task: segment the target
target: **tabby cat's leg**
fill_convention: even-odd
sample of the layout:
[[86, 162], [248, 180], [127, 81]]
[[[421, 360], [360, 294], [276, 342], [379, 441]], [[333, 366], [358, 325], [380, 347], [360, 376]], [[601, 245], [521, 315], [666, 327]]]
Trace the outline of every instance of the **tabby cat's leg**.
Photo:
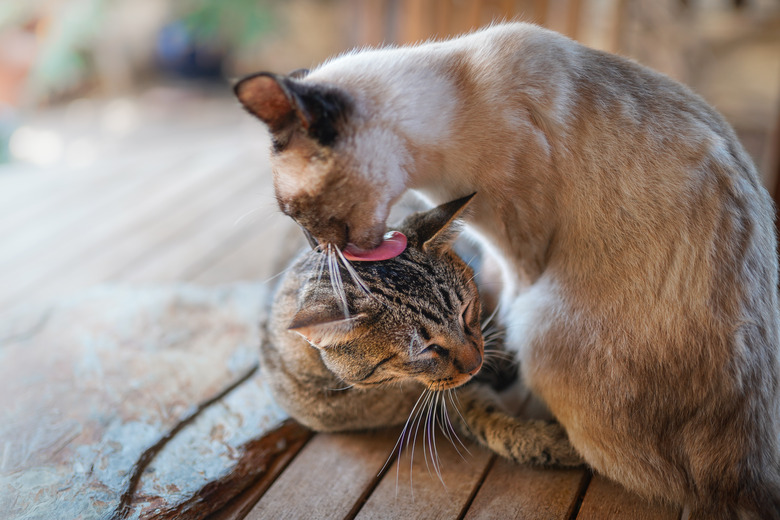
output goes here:
[[449, 416], [457, 419], [463, 433], [499, 455], [522, 464], [542, 466], [571, 467], [582, 466], [584, 462], [571, 445], [564, 429], [557, 423], [538, 420], [523, 420], [512, 416], [504, 411], [495, 393], [489, 387], [479, 384], [470, 384], [457, 390], [457, 400], [460, 413], [455, 411]]

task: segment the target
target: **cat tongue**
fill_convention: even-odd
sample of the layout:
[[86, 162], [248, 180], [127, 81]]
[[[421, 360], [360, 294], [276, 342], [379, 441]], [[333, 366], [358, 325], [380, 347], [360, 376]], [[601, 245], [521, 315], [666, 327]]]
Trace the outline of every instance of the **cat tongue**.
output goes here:
[[382, 244], [371, 250], [363, 250], [351, 244], [348, 245], [343, 251], [344, 256], [351, 261], [379, 261], [391, 259], [399, 255], [406, 249], [407, 243], [407, 237], [402, 233], [397, 231], [393, 231], [385, 234]]

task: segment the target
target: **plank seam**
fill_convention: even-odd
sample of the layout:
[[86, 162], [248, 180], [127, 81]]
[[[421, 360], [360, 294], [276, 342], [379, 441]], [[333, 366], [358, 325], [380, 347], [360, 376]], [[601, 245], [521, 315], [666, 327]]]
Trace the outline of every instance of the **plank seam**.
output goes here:
[[577, 517], [581, 508], [585, 495], [593, 477], [593, 473], [590, 469], [586, 469], [582, 476], [575, 500], [567, 517], [568, 520], [575, 520]]
[[483, 485], [494, 465], [497, 459], [497, 455], [493, 454], [491, 457], [475, 486], [465, 503], [457, 518], [458, 520], [462, 520], [465, 516], [473, 503], [479, 491]]
[[[388, 464], [387, 461], [391, 459], [398, 452], [400, 443], [396, 443], [379, 472], [376, 475], [366, 487], [361, 495], [355, 503], [349, 513], [344, 518], [344, 520], [353, 520], [368, 501], [369, 498], [387, 473], [394, 464]], [[400, 460], [396, 460], [395, 464], [398, 464]]]
[[[232, 498], [218, 510], [210, 513], [205, 520], [238, 520], [246, 518], [254, 507], [293, 461], [314, 436], [312, 431], [306, 438], [294, 444], [284, 453], [271, 462], [267, 471], [258, 475], [245, 489]], [[267, 480], [269, 474], [274, 476]], [[257, 487], [262, 483], [261, 487]]]

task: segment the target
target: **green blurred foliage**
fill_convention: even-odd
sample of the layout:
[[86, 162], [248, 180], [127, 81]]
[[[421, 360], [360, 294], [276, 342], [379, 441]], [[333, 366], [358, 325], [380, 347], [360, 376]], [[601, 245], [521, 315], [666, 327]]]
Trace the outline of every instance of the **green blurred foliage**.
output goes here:
[[274, 28], [275, 18], [270, 1], [247, 0], [186, 0], [179, 3], [184, 5], [182, 20], [195, 39], [207, 42], [219, 42], [226, 45], [228, 49], [239, 49], [253, 43], [259, 38]]

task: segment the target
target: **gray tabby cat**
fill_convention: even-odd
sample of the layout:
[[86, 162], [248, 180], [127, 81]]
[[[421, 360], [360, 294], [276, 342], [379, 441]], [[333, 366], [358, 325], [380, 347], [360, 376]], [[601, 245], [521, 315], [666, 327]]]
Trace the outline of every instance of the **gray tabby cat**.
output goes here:
[[448, 436], [473, 434], [462, 421], [461, 412], [475, 424], [492, 420], [509, 426], [493, 433], [473, 432], [481, 443], [518, 462], [546, 465], [581, 465], [581, 458], [574, 452], [559, 425], [538, 420], [522, 424], [522, 432], [511, 428], [515, 421], [505, 413], [490, 386], [473, 381], [454, 398], [451, 392], [472, 379], [482, 366], [485, 353], [480, 322], [480, 301], [472, 269], [452, 250], [451, 243], [458, 233], [455, 219], [470, 200], [471, 196], [407, 217], [399, 228], [408, 238], [408, 247], [399, 257], [379, 262], [348, 262], [335, 251], [314, 250], [299, 257], [287, 271], [278, 288], [268, 326], [268, 336], [261, 346], [261, 371], [276, 400], [293, 418], [317, 431], [338, 431], [368, 429], [396, 425], [424, 415], [424, 429], [437, 420]]
[[[525, 383], [541, 398], [564, 428], [572, 445], [596, 471], [647, 497], [687, 507], [694, 518], [780, 518], [780, 315], [778, 311], [778, 269], [773, 204], [752, 162], [723, 118], [689, 89], [632, 61], [584, 47], [556, 33], [527, 24], [504, 24], [448, 41], [349, 53], [296, 77], [259, 74], [242, 80], [235, 89], [243, 105], [270, 127], [274, 145], [271, 160], [278, 205], [324, 244], [364, 250], [381, 247], [390, 206], [409, 188], [438, 203], [477, 192], [466, 223], [502, 267], [502, 320], [507, 329], [506, 347], [518, 353]], [[472, 426], [475, 431], [495, 429], [492, 422]]]

